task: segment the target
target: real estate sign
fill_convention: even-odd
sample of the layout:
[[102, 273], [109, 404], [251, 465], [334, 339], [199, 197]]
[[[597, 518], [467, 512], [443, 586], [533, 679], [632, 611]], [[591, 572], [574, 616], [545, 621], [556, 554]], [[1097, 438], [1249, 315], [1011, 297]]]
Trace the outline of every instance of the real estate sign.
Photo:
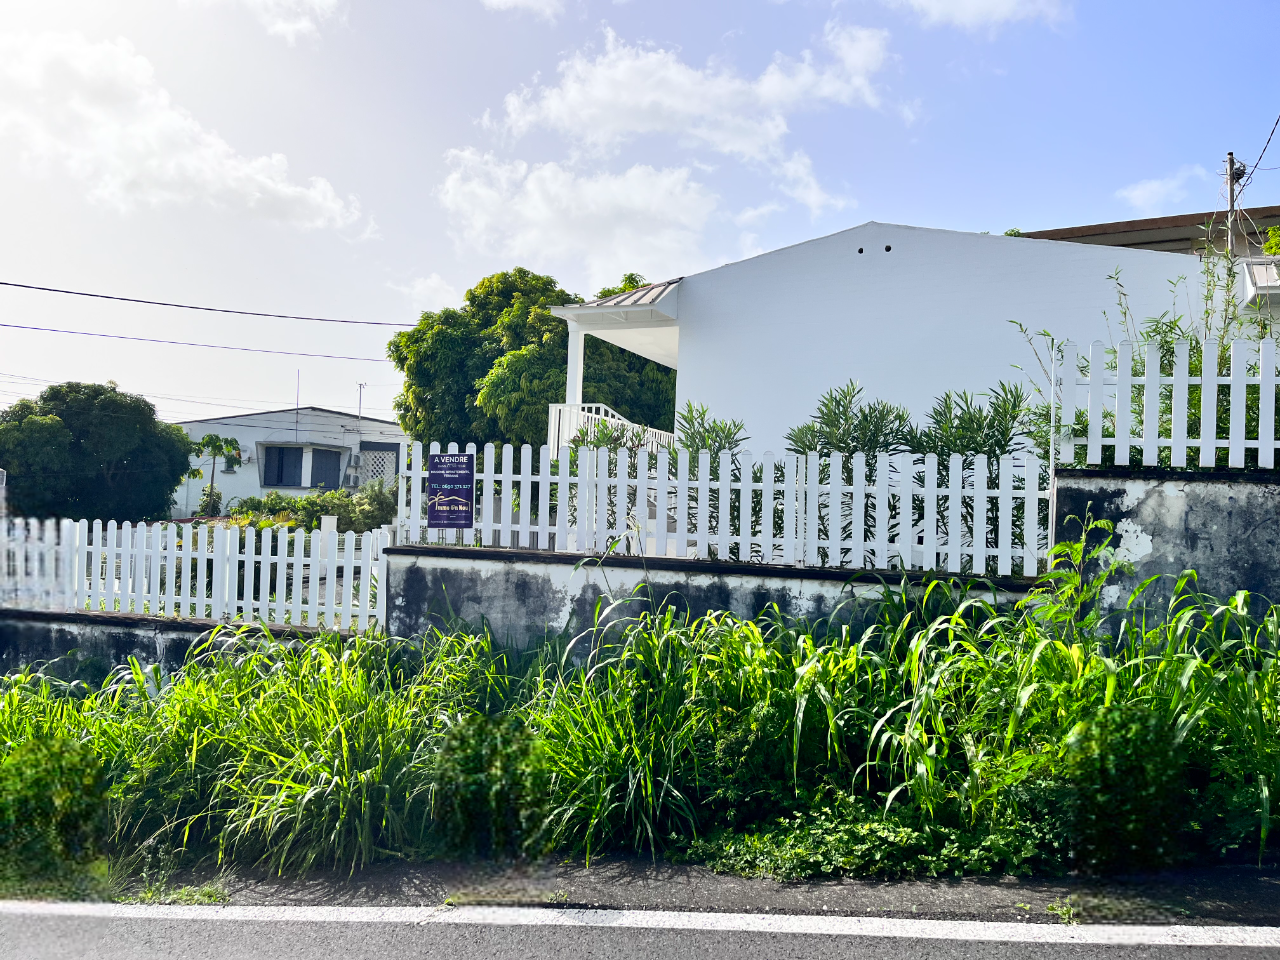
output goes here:
[[429, 454], [427, 490], [427, 528], [467, 529], [474, 527], [475, 479], [475, 453], [458, 453], [454, 454]]

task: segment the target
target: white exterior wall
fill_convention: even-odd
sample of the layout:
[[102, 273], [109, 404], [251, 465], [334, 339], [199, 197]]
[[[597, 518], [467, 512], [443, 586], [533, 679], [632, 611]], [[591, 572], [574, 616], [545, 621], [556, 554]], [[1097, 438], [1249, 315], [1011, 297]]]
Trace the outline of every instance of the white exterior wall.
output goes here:
[[[314, 492], [311, 473], [313, 451], [318, 448], [339, 451], [342, 457], [341, 471], [344, 477], [352, 454], [359, 452], [361, 441], [397, 443], [408, 441], [407, 437], [396, 424], [308, 406], [298, 411], [296, 431], [294, 410], [273, 411], [180, 423], [188, 435], [197, 440], [210, 433], [235, 438], [240, 445], [244, 462], [231, 473], [225, 473], [221, 457], [214, 477], [215, 485], [223, 494], [224, 513], [231, 499], [262, 495], [273, 488], [294, 497]], [[303, 448], [302, 487], [277, 487], [264, 485], [265, 450], [267, 446], [299, 446]], [[191, 461], [205, 473], [202, 478], [185, 481], [175, 493], [174, 518], [185, 518], [193, 515], [203, 489], [210, 481], [210, 457]]]
[[[676, 404], [705, 403], [716, 417], [744, 419], [752, 452], [782, 452], [786, 430], [809, 419], [822, 393], [853, 378], [861, 383], [867, 396], [905, 405], [920, 418], [945, 389], [981, 391], [1023, 375], [1012, 363], [1039, 377], [1033, 356], [1009, 319], [1081, 344], [1084, 353], [1092, 339], [1108, 339], [1102, 311], [1109, 312], [1119, 341], [1115, 286], [1107, 278], [1119, 265], [1135, 318], [1158, 315], [1174, 305], [1168, 282], [1186, 275], [1194, 316], [1200, 303], [1199, 259], [1189, 255], [871, 223], [685, 278], [677, 290], [680, 333]], [[1179, 292], [1179, 313], [1188, 313], [1187, 293]]]

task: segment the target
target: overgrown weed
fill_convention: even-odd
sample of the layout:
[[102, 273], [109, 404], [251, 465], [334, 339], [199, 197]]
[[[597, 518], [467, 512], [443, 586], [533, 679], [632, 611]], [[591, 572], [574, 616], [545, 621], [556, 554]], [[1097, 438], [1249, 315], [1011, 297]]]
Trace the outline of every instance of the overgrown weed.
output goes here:
[[261, 629], [216, 633], [172, 676], [132, 661], [95, 690], [31, 669], [0, 680], [0, 754], [50, 737], [84, 745], [110, 787], [104, 849], [117, 858], [163, 849], [174, 863], [260, 864], [288, 874], [323, 867], [353, 871], [378, 859], [462, 855], [536, 856], [630, 851], [697, 859], [721, 869], [783, 878], [846, 874], [892, 877], [997, 872], [1132, 872], [1181, 862], [1265, 854], [1280, 763], [1280, 611], [1240, 594], [1225, 602], [1198, 595], [1193, 574], [1180, 579], [1168, 608], [1155, 614], [1138, 591], [1120, 616], [1104, 617], [1097, 599], [1116, 563], [1105, 526], [1085, 519], [1080, 540], [1056, 547], [1052, 572], [1018, 606], [1002, 606], [981, 582], [939, 581], [887, 587], [880, 598], [850, 601], [821, 624], [797, 622], [772, 609], [749, 621], [722, 612], [696, 618], [650, 603], [603, 604], [591, 629], [520, 654], [497, 648], [487, 632], [449, 624], [413, 640], [326, 636], [305, 644], [280, 642]]

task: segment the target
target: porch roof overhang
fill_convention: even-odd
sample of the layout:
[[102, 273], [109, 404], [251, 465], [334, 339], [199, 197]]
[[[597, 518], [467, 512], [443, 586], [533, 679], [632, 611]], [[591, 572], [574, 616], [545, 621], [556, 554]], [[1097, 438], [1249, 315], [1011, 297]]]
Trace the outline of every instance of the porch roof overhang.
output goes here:
[[674, 279], [584, 303], [552, 307], [551, 312], [555, 315], [577, 324], [582, 331], [667, 366], [676, 368], [678, 360], [678, 288], [682, 278]]

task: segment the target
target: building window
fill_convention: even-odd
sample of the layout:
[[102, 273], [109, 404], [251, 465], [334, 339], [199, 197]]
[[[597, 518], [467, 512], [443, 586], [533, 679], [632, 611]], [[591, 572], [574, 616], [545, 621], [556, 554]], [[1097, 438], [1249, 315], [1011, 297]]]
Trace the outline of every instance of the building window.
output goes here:
[[301, 447], [279, 447], [269, 446], [265, 448], [264, 469], [264, 487], [302, 487], [302, 465], [303, 451]]
[[312, 460], [311, 487], [335, 490], [341, 486], [342, 453], [338, 451], [318, 449], [314, 449]]

